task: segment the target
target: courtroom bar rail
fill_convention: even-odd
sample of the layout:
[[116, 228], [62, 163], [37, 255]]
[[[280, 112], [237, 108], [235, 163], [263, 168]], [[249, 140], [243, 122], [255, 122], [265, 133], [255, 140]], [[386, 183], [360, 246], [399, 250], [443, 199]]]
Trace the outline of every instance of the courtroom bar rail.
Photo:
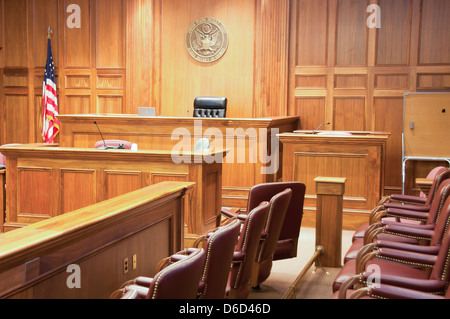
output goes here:
[[[183, 234], [184, 198], [193, 188], [193, 183], [171, 182], [162, 182], [80, 209], [12, 231], [0, 234], [0, 298], [38, 299], [107, 299], [111, 293], [124, 282], [140, 275], [152, 276], [159, 261], [183, 248]], [[135, 268], [132, 264], [133, 257], [136, 261]]]

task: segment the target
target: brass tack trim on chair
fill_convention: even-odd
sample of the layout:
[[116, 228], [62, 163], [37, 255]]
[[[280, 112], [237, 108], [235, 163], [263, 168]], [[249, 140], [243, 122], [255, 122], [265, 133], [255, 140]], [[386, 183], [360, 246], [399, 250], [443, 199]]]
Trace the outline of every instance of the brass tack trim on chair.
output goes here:
[[[425, 222], [428, 220], [425, 218], [418, 218], [406, 216], [401, 216], [400, 218], [402, 219], [416, 221], [421, 222]], [[397, 217], [399, 216], [395, 214], [391, 214], [387, 212], [386, 215], [386, 217]]]
[[420, 240], [431, 241], [431, 238], [427, 237], [415, 236], [411, 235], [401, 234], [395, 232], [389, 231], [384, 230], [383, 232], [384, 234], [388, 234], [397, 236], [405, 238], [415, 239]]
[[411, 262], [407, 261], [396, 258], [387, 257], [383, 256], [379, 256], [377, 252], [376, 254], [376, 257], [382, 259], [397, 262], [404, 264], [416, 266], [420, 267], [431, 268], [431, 269], [434, 268], [434, 265], [422, 264], [423, 263]]
[[[152, 298], [150, 299], [155, 299], [156, 294], [158, 290], [159, 282], [164, 275], [168, 272], [168, 267], [167, 267], [162, 270], [159, 273], [155, 282], [155, 287], [153, 291]], [[180, 267], [189, 262], [191, 261], [188, 259], [186, 260], [181, 260], [174, 263], [171, 265], [174, 265], [174, 267]]]
[[446, 275], [449, 268], [450, 256], [450, 247], [447, 252], [446, 260], [444, 266], [444, 267], [441, 278], [443, 280], [445, 280]]

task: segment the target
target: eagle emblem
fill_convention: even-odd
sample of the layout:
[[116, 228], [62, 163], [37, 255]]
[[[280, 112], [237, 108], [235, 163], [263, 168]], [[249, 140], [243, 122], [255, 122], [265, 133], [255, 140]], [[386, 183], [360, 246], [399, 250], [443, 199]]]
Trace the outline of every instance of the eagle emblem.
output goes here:
[[212, 62], [221, 58], [227, 49], [228, 43], [228, 35], [226, 30], [222, 23], [216, 19], [207, 17], [205, 17], [194, 22], [188, 30], [186, 37], [186, 45], [188, 51], [193, 58], [201, 62]]

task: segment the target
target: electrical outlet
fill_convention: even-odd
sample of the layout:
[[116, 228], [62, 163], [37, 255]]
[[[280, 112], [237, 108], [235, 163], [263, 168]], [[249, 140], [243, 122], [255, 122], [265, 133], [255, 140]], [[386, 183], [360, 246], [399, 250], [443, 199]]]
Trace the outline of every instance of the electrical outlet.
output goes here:
[[135, 270], [136, 270], [137, 266], [137, 254], [134, 254], [132, 257], [132, 269]]
[[128, 261], [128, 258], [126, 257], [123, 261], [123, 271], [125, 275], [128, 271], [129, 267]]

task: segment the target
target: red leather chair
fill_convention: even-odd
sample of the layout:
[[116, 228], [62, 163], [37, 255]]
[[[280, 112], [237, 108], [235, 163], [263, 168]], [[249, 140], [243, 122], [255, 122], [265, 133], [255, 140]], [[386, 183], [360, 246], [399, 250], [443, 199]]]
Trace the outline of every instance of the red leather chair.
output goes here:
[[[306, 185], [300, 182], [273, 182], [271, 183], [263, 183], [254, 186], [250, 189], [246, 212], [249, 212], [263, 201], [269, 201], [275, 195], [289, 187], [292, 191], [291, 201], [287, 209], [284, 221], [280, 233], [275, 250], [273, 260], [279, 260], [297, 257], [298, 239], [302, 221]], [[221, 214], [228, 217], [235, 217], [237, 214], [226, 209], [222, 209]]]
[[197, 296], [198, 299], [224, 299], [226, 294], [226, 288], [229, 275], [235, 247], [241, 230], [241, 221], [234, 219], [227, 224], [210, 232], [198, 240], [193, 244], [198, 247], [201, 242], [206, 241], [204, 248], [190, 248], [185, 250], [185, 254], [189, 254], [198, 249], [203, 249], [207, 252], [206, 261], [203, 270]]
[[[338, 289], [334, 290], [333, 298], [343, 299], [352, 294], [354, 290], [364, 287], [369, 287], [375, 284], [379, 286], [389, 285], [416, 290], [437, 295], [442, 295], [446, 294], [450, 278], [450, 271], [448, 263], [450, 259], [450, 233], [448, 230], [437, 255], [416, 253], [400, 250], [384, 248], [378, 250], [376, 254], [373, 254], [371, 259], [367, 259], [362, 266], [365, 271], [360, 272], [348, 278]], [[370, 270], [373, 269], [377, 269], [376, 273]]]
[[379, 221], [383, 218], [388, 222], [390, 221], [399, 222], [399, 221], [403, 222], [410, 223], [410, 219], [407, 218], [402, 220], [399, 218], [393, 218], [385, 217], [384, 213], [388, 208], [395, 209], [395, 208], [402, 209], [407, 209], [409, 210], [426, 212], [430, 210], [433, 201], [436, 195], [436, 193], [441, 183], [445, 180], [450, 178], [450, 169], [440, 166], [435, 168], [428, 174], [427, 178], [434, 179], [427, 197], [399, 194], [393, 194], [383, 199], [376, 208], [374, 208], [369, 219], [369, 222], [360, 226], [355, 232], [353, 236], [353, 240], [364, 237], [365, 232], [370, 225]]
[[437, 300], [450, 299], [450, 290], [449, 288], [444, 296], [406, 288], [390, 285], [385, 284], [380, 286], [374, 286], [362, 288], [355, 291], [350, 295], [348, 299], [362, 299], [360, 298], [369, 299], [430, 299]]
[[440, 175], [444, 172], [449, 170], [449, 167], [439, 166], [431, 170], [428, 174], [426, 178], [434, 180], [433, 181], [429, 192], [427, 196], [422, 192], [417, 196], [413, 195], [399, 194], [393, 194], [388, 197], [387, 200], [385, 198], [383, 205], [389, 205], [393, 207], [400, 205], [412, 205], [410, 209], [424, 210], [428, 210], [435, 195], [436, 191], [440, 184], [443, 180], [449, 178], [447, 174], [446, 176]]
[[[162, 260], [157, 266], [157, 272], [178, 260], [184, 260], [185, 257], [199, 250], [205, 250], [206, 256], [202, 271], [197, 294], [197, 299], [224, 299], [229, 274], [235, 246], [237, 242], [240, 231], [241, 221], [234, 219], [222, 227], [217, 228], [200, 237], [194, 242], [193, 247], [188, 248]], [[122, 288], [132, 285], [136, 285], [148, 288], [153, 280], [152, 278], [141, 276], [125, 283]]]
[[[157, 273], [154, 277], [147, 281], [150, 286], [132, 285], [127, 285], [121, 290], [124, 294], [119, 298], [124, 299], [196, 299], [203, 268], [206, 258], [206, 252], [202, 249], [198, 249], [187, 256], [174, 256], [172, 263]], [[112, 298], [117, 294], [113, 293]]]
[[375, 239], [381, 239], [406, 242], [411, 243], [418, 243], [418, 240], [412, 236], [407, 237], [403, 235], [396, 235], [388, 232], [388, 228], [384, 230], [382, 229], [387, 225], [401, 225], [405, 227], [423, 229], [433, 229], [437, 223], [438, 218], [440, 215], [443, 205], [450, 193], [450, 179], [445, 179], [440, 185], [432, 202], [430, 210], [427, 212], [422, 212], [390, 208], [386, 210], [386, 215], [401, 218], [410, 218], [422, 223], [423, 224], [410, 224], [398, 222], [386, 221], [381, 220], [380, 222], [373, 224], [366, 230], [364, 238], [355, 239], [344, 257], [344, 263], [355, 258], [359, 250], [365, 245], [371, 243]]
[[[401, 274], [402, 270], [406, 274], [411, 274], [414, 278], [416, 270], [422, 270], [423, 267], [436, 267], [435, 263], [440, 256], [444, 255], [449, 258], [450, 251], [444, 252], [442, 251], [449, 248], [450, 234], [448, 227], [450, 224], [450, 197], [448, 197], [443, 205], [438, 223], [434, 229], [422, 229], [411, 227], [410, 228], [398, 226], [388, 225], [387, 228], [397, 228], [398, 234], [402, 233], [408, 236], [413, 236], [417, 238], [430, 240], [430, 245], [414, 245], [390, 241], [378, 241], [372, 244], [364, 246], [358, 253], [357, 258], [346, 262], [335, 279], [333, 285], [333, 291], [337, 290], [350, 278], [356, 274], [364, 272], [368, 264], [375, 263], [379, 268], [384, 267], [380, 270], [383, 275], [390, 274], [396, 275]], [[404, 263], [409, 265], [407, 266], [403, 265], [398, 263]], [[443, 262], [448, 264], [448, 261]]]
[[371, 252], [381, 248], [390, 248], [428, 254], [437, 254], [450, 224], [450, 197], [448, 197], [442, 207], [436, 226], [432, 229], [426, 229], [418, 227], [406, 227], [403, 225], [387, 225], [379, 229], [381, 233], [387, 233], [402, 237], [413, 238], [419, 241], [412, 243], [397, 242], [392, 240], [376, 240], [372, 243], [365, 246], [363, 251], [359, 251], [358, 258], [360, 259]]
[[261, 236], [252, 271], [251, 282], [251, 286], [256, 289], [260, 287], [260, 284], [266, 280], [269, 276], [272, 268], [273, 258], [278, 240], [285, 217], [287, 209], [291, 201], [292, 193], [292, 189], [288, 188], [283, 191], [273, 196], [270, 201], [270, 210], [264, 227]]
[[415, 243], [406, 243], [398, 241], [398, 242], [391, 240], [376, 240], [372, 243], [365, 246], [359, 252], [357, 256], [356, 264], [368, 254], [369, 254], [380, 248], [387, 248], [396, 249], [426, 254], [437, 255], [450, 224], [450, 197], [447, 197], [440, 211], [438, 220], [434, 228], [432, 229], [416, 227], [406, 227], [403, 225], [391, 225], [389, 224], [379, 229], [380, 233], [386, 233], [401, 237], [412, 238], [418, 241]]
[[[436, 177], [442, 170], [443, 169], [448, 169], [448, 167], [440, 166], [433, 168], [428, 174], [426, 177], [426, 179], [432, 180], [434, 181]], [[440, 185], [432, 185], [435, 184], [433, 182], [431, 186], [430, 188], [430, 192], [427, 194], [426, 194], [422, 191], [419, 192], [419, 196], [417, 197], [423, 198], [427, 198], [431, 191], [432, 192]], [[403, 196], [401, 195], [395, 195], [398, 196]]]
[[248, 214], [238, 216], [238, 218], [243, 219], [243, 223], [238, 241], [235, 247], [232, 263], [227, 283], [226, 296], [229, 299], [245, 299], [248, 297], [250, 286], [250, 280], [253, 263], [254, 263], [258, 246], [263, 228], [268, 216], [270, 208], [269, 202], [265, 201], [255, 208], [251, 210]]
[[124, 149], [131, 149], [132, 144], [130, 142], [122, 140], [117, 140], [111, 139], [109, 140], [105, 140], [97, 141], [94, 146], [97, 149], [108, 149], [106, 148], [117, 149], [119, 148]]

